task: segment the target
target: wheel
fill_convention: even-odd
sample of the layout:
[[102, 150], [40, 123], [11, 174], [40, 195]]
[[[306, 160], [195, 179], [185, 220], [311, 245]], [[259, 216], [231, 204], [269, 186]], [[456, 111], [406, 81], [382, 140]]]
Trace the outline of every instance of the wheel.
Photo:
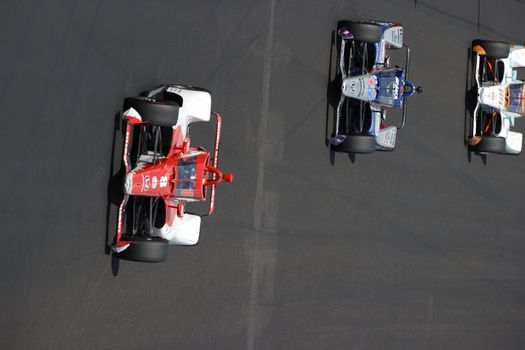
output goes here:
[[505, 42], [484, 40], [478, 40], [480, 39], [472, 41], [472, 50], [476, 53], [481, 56], [485, 56], [489, 58], [506, 58], [509, 56], [510, 48], [510, 44]]
[[481, 140], [475, 145], [469, 145], [469, 149], [475, 152], [488, 153], [498, 153], [502, 154], [506, 152], [506, 139], [502, 137], [490, 136], [481, 136]]
[[128, 248], [119, 253], [115, 253], [119, 259], [129, 260], [143, 262], [161, 262], [166, 260], [167, 256], [168, 246], [169, 244], [167, 240], [155, 237], [151, 238], [132, 236], [123, 236], [122, 240], [131, 242]]
[[376, 149], [376, 144], [374, 136], [366, 135], [357, 135], [347, 135], [347, 139], [342, 143], [338, 145], [331, 145], [332, 149], [337, 152], [360, 153], [373, 153]]
[[338, 28], [344, 27], [350, 31], [353, 36], [353, 40], [358, 41], [369, 43], [376, 43], [380, 41], [382, 36], [382, 28], [379, 24], [362, 22], [357, 22], [351, 21], [343, 20], [338, 22]]
[[168, 127], [170, 127], [176, 124], [178, 119], [178, 113], [180, 105], [178, 101], [163, 99], [155, 99], [138, 96], [136, 97], [129, 97], [125, 99], [124, 106], [124, 111], [130, 108], [134, 108], [141, 116], [143, 122], [153, 125]]

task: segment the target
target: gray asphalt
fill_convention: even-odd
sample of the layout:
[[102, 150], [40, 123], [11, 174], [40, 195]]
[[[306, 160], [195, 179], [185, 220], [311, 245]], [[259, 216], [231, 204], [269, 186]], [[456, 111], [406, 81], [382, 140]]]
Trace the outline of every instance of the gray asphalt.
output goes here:
[[[524, 156], [469, 157], [463, 143], [468, 44], [474, 38], [525, 42], [525, 4], [521, 1], [482, 1], [478, 19], [478, 1], [296, 1], [57, 1], [5, 0], [0, 3], [0, 159], [3, 165], [0, 174], [0, 348], [5, 349], [510, 349], [525, 349], [525, 234], [523, 226]], [[171, 247], [167, 263], [144, 264], [122, 261], [118, 265], [105, 250], [106, 235], [114, 235], [115, 209], [108, 191], [120, 135], [114, 123], [124, 98], [165, 82], [197, 85], [212, 90], [213, 106], [224, 118], [220, 167], [235, 174], [235, 183], [219, 187], [216, 213], [204, 221], [198, 247]], [[406, 43], [412, 47], [411, 79], [425, 87], [425, 94], [410, 99], [407, 127], [400, 132], [395, 152], [350, 157], [339, 153], [332, 159], [325, 145], [326, 95], [330, 58], [330, 35], [338, 19], [386, 19], [404, 24]], [[206, 124], [196, 127], [193, 140], [207, 142], [210, 132]], [[524, 132], [525, 122], [517, 120], [517, 130]]]

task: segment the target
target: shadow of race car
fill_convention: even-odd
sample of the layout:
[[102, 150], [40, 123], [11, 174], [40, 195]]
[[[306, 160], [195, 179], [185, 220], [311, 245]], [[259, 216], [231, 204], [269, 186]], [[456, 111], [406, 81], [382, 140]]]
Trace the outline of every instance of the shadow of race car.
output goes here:
[[521, 152], [523, 136], [521, 133], [509, 130], [514, 126], [515, 118], [525, 116], [525, 99], [524, 82], [517, 78], [518, 68], [525, 67], [525, 47], [518, 45], [512, 45], [506, 42], [483, 40], [473, 40], [472, 45], [473, 73], [475, 78], [476, 104], [472, 113], [469, 133], [467, 137], [468, 150], [482, 154], [491, 153], [516, 155]]
[[[168, 245], [195, 245], [199, 241], [201, 216], [186, 212], [186, 203], [209, 201], [207, 216], [214, 212], [215, 186], [222, 181], [231, 182], [233, 178], [232, 174], [224, 174], [217, 168], [221, 127], [221, 115], [211, 112], [211, 94], [204, 89], [179, 85], [163, 85], [136, 97], [125, 98], [123, 117], [127, 122], [123, 156], [125, 170], [124, 197], [119, 207], [117, 233], [111, 250], [118, 258], [148, 262], [160, 262], [166, 259]], [[215, 146], [213, 156], [204, 148], [191, 145], [189, 131], [191, 122], [209, 122], [212, 115], [216, 118], [217, 124]]]
[[[337, 48], [339, 56], [338, 64], [341, 80], [341, 95], [336, 110], [334, 132], [330, 139], [331, 149], [335, 151], [355, 153], [370, 153], [376, 151], [392, 151], [395, 147], [397, 130], [404, 127], [406, 120], [406, 104], [405, 99], [417, 92], [422, 92], [422, 88], [414, 86], [408, 79], [408, 73], [410, 53], [409, 47], [403, 44], [403, 29], [400, 24], [374, 21], [354, 21], [340, 20], [337, 27]], [[405, 68], [397, 66], [390, 66], [390, 57], [387, 53], [387, 49], [401, 49], [405, 48]], [[402, 108], [402, 119], [399, 126], [386, 125], [386, 111], [392, 108]]]

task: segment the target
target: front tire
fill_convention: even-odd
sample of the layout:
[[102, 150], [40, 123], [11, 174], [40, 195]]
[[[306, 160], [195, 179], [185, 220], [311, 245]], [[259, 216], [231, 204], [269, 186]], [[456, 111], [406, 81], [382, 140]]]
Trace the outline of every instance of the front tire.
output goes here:
[[139, 96], [134, 97], [129, 97], [125, 99], [124, 106], [124, 111], [133, 108], [139, 113], [142, 118], [143, 123], [145, 123], [158, 126], [171, 127], [177, 123], [180, 104], [176, 101], [164, 99], [155, 99]]
[[347, 135], [347, 139], [342, 143], [338, 145], [332, 145], [332, 150], [337, 152], [358, 153], [373, 153], [376, 149], [376, 144], [374, 136], [366, 135], [357, 135]]
[[480, 56], [484, 56], [490, 58], [499, 59], [508, 57], [510, 52], [510, 44], [506, 42], [497, 41], [483, 40], [477, 39], [472, 42], [472, 48], [473, 52], [478, 54]]
[[123, 236], [122, 240], [131, 242], [128, 248], [119, 253], [114, 254], [120, 259], [142, 262], [162, 262], [167, 259], [167, 255], [169, 242], [166, 240], [161, 238], [153, 237]]
[[353, 40], [358, 41], [369, 43], [376, 43], [380, 41], [382, 36], [382, 28], [379, 24], [362, 22], [358, 22], [345, 20], [338, 21], [338, 29], [344, 27], [351, 32], [353, 36]]
[[472, 151], [482, 153], [489, 153], [504, 154], [506, 151], [506, 139], [502, 137], [490, 136], [481, 136], [481, 140], [475, 145], [469, 145], [469, 149]]

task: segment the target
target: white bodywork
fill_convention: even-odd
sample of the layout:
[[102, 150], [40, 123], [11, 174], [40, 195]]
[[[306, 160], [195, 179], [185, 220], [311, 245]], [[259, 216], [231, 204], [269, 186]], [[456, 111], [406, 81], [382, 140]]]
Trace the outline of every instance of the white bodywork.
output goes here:
[[[516, 68], [525, 67], [525, 47], [518, 45], [511, 45], [509, 56], [506, 58], [497, 60], [504, 64], [504, 73], [500, 84], [496, 85], [490, 85], [482, 84], [479, 78], [479, 68], [480, 56], [477, 56], [476, 69], [476, 79], [478, 87], [478, 104], [488, 106], [498, 110], [501, 116], [501, 131], [495, 135], [498, 137], [504, 137], [506, 140], [506, 153], [513, 154], [521, 153], [523, 136], [521, 133], [511, 131], [510, 129], [514, 124], [515, 118], [523, 117], [522, 115], [508, 111], [505, 102], [505, 96], [507, 88], [510, 84], [523, 83], [517, 80], [517, 72]], [[474, 133], [476, 127], [474, 122]]]
[[345, 96], [362, 100], [367, 101], [372, 101], [376, 98], [377, 94], [376, 85], [377, 87], [377, 78], [372, 74], [367, 74], [365, 75], [348, 77], [343, 80], [342, 85], [342, 91]]
[[505, 88], [502, 84], [497, 86], [492, 86], [482, 87], [478, 89], [478, 100], [481, 104], [489, 106], [498, 109], [502, 108], [503, 103], [502, 102], [505, 98]]
[[179, 110], [179, 118], [187, 120], [188, 124], [193, 122], [202, 121], [209, 121], [211, 113], [211, 95], [206, 91], [190, 89], [186, 89], [183, 87], [173, 86], [167, 88], [165, 91], [176, 94], [182, 97], [183, 101], [181, 108]]
[[510, 124], [511, 118], [504, 118], [502, 114], [502, 131], [497, 136], [506, 138], [506, 152], [510, 154], [518, 154], [521, 152], [522, 148], [523, 137], [522, 133], [516, 132], [510, 130], [510, 125], [505, 124]]
[[[376, 62], [388, 66], [388, 61], [386, 53], [386, 49], [390, 47], [393, 48], [401, 48], [403, 45], [403, 29], [401, 25], [397, 25], [392, 27], [387, 28], [383, 33], [382, 39], [378, 45], [377, 49], [376, 58]], [[390, 23], [379, 23], [384, 26], [391, 25]]]
[[388, 126], [388, 127], [381, 129], [378, 130], [376, 134], [376, 142], [378, 146], [385, 150], [390, 150], [394, 149], [397, 133], [397, 127], [393, 126]]
[[513, 73], [516, 71], [511, 69], [514, 68], [525, 67], [525, 47], [518, 45], [511, 45], [509, 57], [505, 60], [508, 60], [508, 64], [506, 64], [506, 68], [508, 67], [511, 74], [513, 80], [516, 80], [516, 76]]
[[165, 225], [159, 229], [155, 228], [153, 234], [155, 236], [163, 238], [169, 241], [173, 245], [194, 245], [198, 243], [200, 232], [201, 216], [185, 213], [182, 218], [175, 216], [172, 226]]
[[384, 43], [394, 48], [401, 48], [403, 44], [403, 28], [400, 26], [394, 26], [389, 28], [384, 31], [383, 36]]
[[211, 110], [211, 95], [206, 91], [186, 89], [184, 87], [174, 86], [166, 88], [166, 91], [181, 96], [183, 101], [182, 105], [179, 109], [179, 115], [177, 124], [172, 127], [174, 128], [180, 125], [183, 139], [187, 137], [188, 126], [192, 123], [202, 121], [206, 122], [210, 120]]

